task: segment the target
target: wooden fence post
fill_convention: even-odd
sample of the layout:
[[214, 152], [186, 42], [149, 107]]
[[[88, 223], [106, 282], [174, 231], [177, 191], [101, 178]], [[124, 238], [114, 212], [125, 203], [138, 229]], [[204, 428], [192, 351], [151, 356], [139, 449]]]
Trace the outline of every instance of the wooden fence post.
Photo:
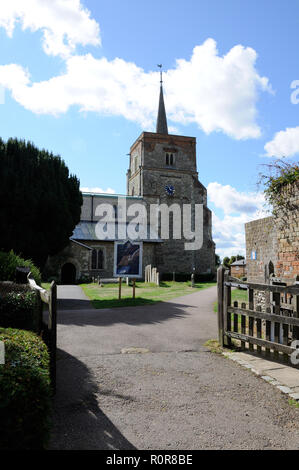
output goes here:
[[217, 273], [217, 279], [218, 301], [218, 328], [219, 342], [221, 346], [222, 348], [224, 344], [224, 326], [223, 311], [224, 289], [224, 275], [225, 269], [222, 265], [218, 268]]
[[[232, 313], [228, 312], [228, 309], [231, 305], [231, 286], [229, 286], [225, 285], [225, 282], [228, 280], [229, 276], [229, 271], [225, 270], [224, 276], [224, 286], [223, 305], [224, 329], [224, 331], [231, 332], [231, 314]], [[231, 338], [224, 335], [224, 342], [225, 346], [230, 347], [232, 343]]]
[[[254, 289], [250, 288], [249, 287], [248, 294], [249, 310], [254, 310]], [[250, 316], [249, 315], [248, 324], [248, 332], [249, 336], [253, 337], [254, 333], [254, 317]], [[252, 343], [249, 343], [249, 351], [254, 351], [254, 347]]]
[[[273, 293], [273, 303], [274, 303], [273, 307], [273, 311], [276, 315], [280, 315], [280, 308], [281, 294], [279, 293]], [[274, 322], [274, 340], [276, 343], [280, 343], [280, 333], [281, 327], [280, 323], [276, 322]], [[274, 353], [274, 358], [277, 359], [279, 358], [279, 352], [275, 350]]]
[[50, 334], [49, 348], [50, 350], [50, 367], [51, 381], [54, 394], [56, 390], [56, 359], [57, 337], [57, 288], [56, 284], [53, 280], [50, 287], [49, 317], [49, 321], [48, 326]]

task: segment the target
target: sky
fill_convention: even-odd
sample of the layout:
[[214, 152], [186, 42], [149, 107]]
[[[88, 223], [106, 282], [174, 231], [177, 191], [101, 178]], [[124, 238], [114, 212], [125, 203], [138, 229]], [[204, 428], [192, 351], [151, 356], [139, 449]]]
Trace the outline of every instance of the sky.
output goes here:
[[164, 95], [170, 133], [196, 137], [199, 180], [208, 188], [208, 207], [213, 211], [213, 237], [220, 257], [245, 253], [244, 223], [267, 215], [262, 187], [258, 186], [259, 175], [273, 159], [283, 158], [290, 162], [298, 161], [299, 145], [299, 71], [298, 67], [299, 3], [294, 0], [20, 0], [0, 0], [0, 136], [5, 140], [12, 137], [25, 139], [62, 157], [71, 171], [79, 177], [82, 189], [125, 194], [129, 148], [143, 131], [154, 131], [159, 97], [159, 75], [157, 64], [162, 62], [164, 71]]

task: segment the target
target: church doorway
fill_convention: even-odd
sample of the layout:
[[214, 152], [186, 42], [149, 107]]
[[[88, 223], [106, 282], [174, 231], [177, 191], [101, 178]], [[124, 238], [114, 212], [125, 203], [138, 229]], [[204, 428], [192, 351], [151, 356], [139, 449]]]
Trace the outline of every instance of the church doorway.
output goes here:
[[75, 284], [76, 282], [76, 267], [71, 263], [68, 263], [64, 264], [61, 270], [61, 283], [70, 285], [71, 284]]

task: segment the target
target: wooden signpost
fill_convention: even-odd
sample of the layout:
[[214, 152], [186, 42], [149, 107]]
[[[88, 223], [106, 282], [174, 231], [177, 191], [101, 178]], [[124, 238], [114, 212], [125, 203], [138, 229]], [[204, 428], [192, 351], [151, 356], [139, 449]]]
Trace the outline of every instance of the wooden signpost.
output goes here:
[[123, 278], [119, 277], [119, 294], [118, 298], [120, 301], [121, 297], [121, 287], [122, 279]]
[[125, 242], [119, 241], [115, 242], [114, 247], [114, 276], [117, 277], [119, 282], [118, 297], [119, 301], [121, 298], [121, 290], [122, 278], [127, 278], [127, 285], [129, 285], [129, 279], [132, 278], [133, 288], [132, 296], [135, 300], [136, 278], [142, 278], [142, 242], [131, 242], [128, 240]]
[[133, 282], [133, 299], [135, 299], [135, 283], [136, 279], [134, 277]]

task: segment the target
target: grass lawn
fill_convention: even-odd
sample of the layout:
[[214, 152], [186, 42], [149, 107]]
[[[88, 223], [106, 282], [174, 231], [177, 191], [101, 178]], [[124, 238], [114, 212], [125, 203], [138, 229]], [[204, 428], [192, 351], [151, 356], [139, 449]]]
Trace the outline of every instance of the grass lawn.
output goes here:
[[132, 286], [128, 287], [124, 282], [122, 285], [122, 296], [121, 300], [118, 300], [118, 284], [107, 284], [102, 287], [95, 283], [81, 285], [85, 293], [91, 300], [94, 307], [99, 309], [104, 308], [131, 306], [150, 304], [161, 302], [165, 302], [176, 297], [183, 296], [216, 285], [216, 282], [196, 283], [193, 289], [190, 282], [176, 282], [170, 281], [168, 282], [161, 282], [159, 287], [154, 284], [141, 282], [136, 282], [135, 300], [132, 297]]
[[[232, 289], [231, 292], [231, 300], [232, 306], [234, 301], [238, 301], [239, 305], [239, 307], [242, 302], [248, 303], [248, 291], [246, 290], [236, 289]], [[214, 305], [214, 312], [217, 313], [218, 306], [218, 302], [215, 302]]]
[[47, 283], [43, 282], [42, 284], [41, 282], [41, 287], [47, 290], [50, 290], [50, 287], [51, 283]]

